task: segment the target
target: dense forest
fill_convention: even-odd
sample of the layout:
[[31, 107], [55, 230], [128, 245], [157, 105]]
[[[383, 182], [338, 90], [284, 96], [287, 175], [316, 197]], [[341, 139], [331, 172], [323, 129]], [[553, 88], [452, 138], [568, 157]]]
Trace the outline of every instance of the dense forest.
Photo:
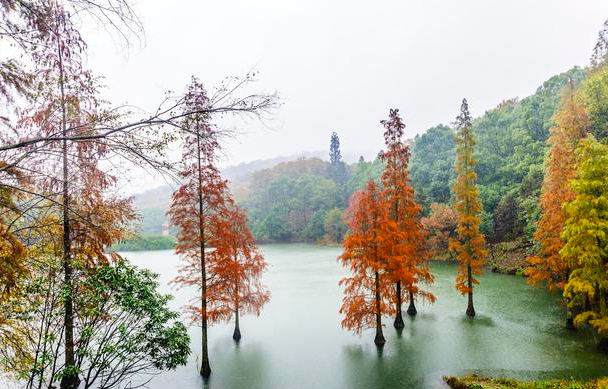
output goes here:
[[[571, 82], [574, 88], [587, 79], [587, 70], [576, 67], [544, 82], [533, 95], [522, 99], [512, 99], [501, 102], [498, 106], [473, 121], [473, 130], [477, 138], [476, 155], [479, 162], [478, 169], [480, 197], [483, 204], [482, 230], [493, 243], [520, 239], [531, 240], [539, 214], [538, 200], [543, 179], [544, 161], [548, 148], [549, 129], [554, 125], [553, 117], [558, 109], [563, 91]], [[379, 179], [384, 167], [380, 157], [368, 162], [362, 158], [355, 164], [348, 165], [330, 150], [330, 162], [314, 158], [281, 163], [272, 168], [255, 172], [249, 180], [247, 193], [239, 200], [248, 211], [252, 230], [257, 240], [263, 242], [304, 241], [330, 243], [340, 242], [346, 228], [341, 217], [351, 194], [362, 188], [369, 179]], [[418, 202], [424, 206], [423, 215], [428, 216], [432, 203], [447, 204], [451, 201], [451, 187], [455, 177], [454, 164], [456, 149], [454, 129], [447, 125], [436, 125], [407, 143], [411, 148], [411, 179]]]
[[[533, 95], [520, 99], [515, 98], [504, 101], [471, 122], [477, 139], [476, 156], [479, 162], [478, 169], [480, 197], [483, 205], [481, 228], [491, 244], [519, 240], [523, 246], [530, 245], [540, 213], [539, 198], [544, 172], [544, 163], [549, 147], [547, 140], [565, 87], [577, 88], [583, 82], [586, 89], [595, 88], [601, 82], [599, 74], [588, 80], [588, 69], [575, 67], [544, 82]], [[348, 198], [370, 179], [379, 179], [384, 167], [381, 157], [367, 162], [362, 156], [357, 163], [349, 164], [343, 160], [337, 133], [329, 134], [327, 158], [303, 157], [281, 162], [269, 161], [257, 166], [272, 165], [266, 168], [247, 167], [243, 169], [230, 168], [228, 176], [235, 190], [237, 201], [248, 211], [250, 227], [258, 242], [314, 242], [328, 244], [341, 242], [347, 229], [342, 215], [348, 204]], [[419, 203], [423, 205], [423, 216], [429, 216], [433, 204], [449, 204], [452, 196], [451, 188], [455, 178], [454, 163], [456, 153], [455, 132], [449, 125], [440, 124], [407, 141], [411, 151], [411, 180]], [[171, 189], [164, 187], [135, 197], [135, 204], [142, 217], [139, 230], [146, 234], [160, 234], [166, 219]]]

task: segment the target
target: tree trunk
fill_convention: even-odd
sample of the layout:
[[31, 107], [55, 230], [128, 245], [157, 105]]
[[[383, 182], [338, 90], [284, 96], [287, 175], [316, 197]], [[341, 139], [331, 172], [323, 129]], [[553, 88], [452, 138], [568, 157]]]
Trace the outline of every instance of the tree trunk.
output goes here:
[[415, 306], [414, 295], [411, 289], [409, 291], [409, 306], [407, 312], [408, 315], [410, 316], [414, 316], [417, 314], [417, 310]]
[[[64, 316], [65, 347], [64, 354], [65, 361], [64, 372], [59, 386], [63, 389], [76, 389], [80, 382], [75, 363], [74, 340], [73, 285], [73, 271], [71, 255], [71, 242], [69, 208], [69, 182], [68, 155], [67, 141], [65, 138], [62, 143], [62, 165], [63, 170], [62, 197], [63, 241], [63, 265], [65, 289]], [[64, 138], [67, 136], [67, 125], [65, 101], [64, 76], [63, 69], [63, 59], [62, 52], [59, 41], [59, 29], [58, 31], [58, 53], [60, 77], [59, 83], [61, 99], [61, 104], [62, 120], [61, 125]]]
[[206, 269], [205, 246], [205, 235], [203, 217], [203, 205], [202, 182], [201, 160], [200, 145], [200, 134], [197, 127], [198, 180], [199, 188], [199, 228], [201, 263], [201, 296], [202, 330], [202, 361], [200, 371], [201, 376], [207, 378], [211, 375], [211, 370], [209, 362], [207, 334], [207, 310], [206, 291], [207, 287], [206, 282]]
[[472, 270], [471, 265], [467, 265], [468, 279], [468, 289], [469, 287], [468, 296], [468, 306], [466, 312], [467, 316], [472, 317], [474, 317], [476, 313], [474, 308], [473, 301], [473, 293], [472, 274]]
[[380, 306], [381, 308], [380, 293], [379, 274], [376, 270], [375, 275], [375, 291], [376, 313], [376, 333], [374, 341], [376, 345], [380, 347], [385, 344], [385, 339], [382, 332], [381, 315]]
[[239, 324], [239, 311], [238, 306], [235, 313], [235, 327], [233, 335], [233, 339], [238, 342], [241, 338], [241, 334]]
[[207, 378], [211, 375], [211, 370], [209, 362], [208, 349], [207, 333], [207, 329], [208, 323], [207, 324], [206, 290], [206, 275], [205, 262], [204, 245], [205, 244], [201, 243], [201, 272], [202, 278], [201, 287], [201, 292], [202, 324], [202, 361], [200, 371], [201, 376]]
[[575, 331], [576, 329], [574, 325], [574, 316], [575, 316], [571, 309], [568, 306], [568, 301], [566, 301], [566, 322], [565, 326], [567, 330]]
[[597, 347], [600, 352], [604, 353], [608, 353], [608, 338], [603, 336], [601, 337], [600, 338]]
[[401, 283], [399, 280], [396, 284], [397, 303], [396, 304], [396, 315], [394, 323], [394, 327], [397, 329], [401, 329], [404, 328], [404, 323], [402, 315], [402, 296]]

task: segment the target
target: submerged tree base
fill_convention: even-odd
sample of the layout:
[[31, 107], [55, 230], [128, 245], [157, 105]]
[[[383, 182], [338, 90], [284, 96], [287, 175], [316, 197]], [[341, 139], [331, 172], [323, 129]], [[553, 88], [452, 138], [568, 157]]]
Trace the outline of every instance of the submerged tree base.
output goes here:
[[209, 364], [207, 363], [203, 363], [200, 370], [200, 375], [205, 378], [209, 378], [211, 374], [211, 369]]
[[240, 341], [241, 337], [241, 333], [239, 328], [238, 327], [234, 329], [233, 338], [236, 342]]
[[602, 378], [594, 380], [585, 381], [565, 380], [533, 381], [520, 381], [512, 379], [502, 378], [492, 378], [482, 377], [475, 375], [461, 377], [443, 377], [444, 381], [453, 389], [520, 389], [564, 389], [568, 388], [585, 389], [602, 389], [608, 387], [608, 378]]
[[394, 327], [397, 329], [403, 329], [405, 325], [403, 320], [402, 313], [399, 311], [397, 314], [397, 315], [394, 322]]
[[576, 329], [575, 324], [574, 326], [574, 321], [572, 317], [568, 317], [566, 321], [566, 329], [573, 331], [577, 330]]
[[382, 332], [377, 330], [374, 342], [377, 346], [382, 347], [386, 342]]
[[598, 343], [597, 347], [600, 352], [604, 353], [608, 353], [608, 338], [604, 337], [601, 337], [598, 342]]
[[466, 313], [467, 316], [473, 318], [471, 317], [475, 317], [476, 313], [474, 307], [471, 305], [470, 304], [467, 308]]
[[408, 308], [407, 313], [410, 316], [415, 316], [417, 314], [417, 310], [413, 301], [411, 301]]

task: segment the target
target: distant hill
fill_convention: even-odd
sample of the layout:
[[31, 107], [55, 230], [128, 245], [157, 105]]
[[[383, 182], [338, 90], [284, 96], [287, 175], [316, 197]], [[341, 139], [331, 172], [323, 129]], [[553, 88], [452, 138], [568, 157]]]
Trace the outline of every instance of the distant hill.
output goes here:
[[[229, 181], [232, 192], [237, 200], [241, 199], [247, 196], [249, 184], [254, 173], [267, 169], [269, 169], [286, 162], [294, 161], [299, 159], [318, 158], [328, 160], [328, 152], [322, 151], [313, 151], [311, 152], [304, 152], [287, 156], [283, 156], [267, 159], [262, 159], [223, 168], [222, 170], [222, 176]], [[162, 231], [162, 225], [166, 220], [166, 213], [170, 205], [172, 192], [177, 189], [169, 185], [162, 185], [162, 186], [134, 195], [133, 198], [134, 205], [138, 213], [141, 217], [140, 226], [140, 232], [145, 233], [160, 234]]]

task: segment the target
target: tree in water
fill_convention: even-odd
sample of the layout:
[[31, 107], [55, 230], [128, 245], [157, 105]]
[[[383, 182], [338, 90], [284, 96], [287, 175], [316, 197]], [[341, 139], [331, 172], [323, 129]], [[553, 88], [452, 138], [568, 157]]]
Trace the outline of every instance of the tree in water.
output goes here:
[[[549, 138], [550, 150], [545, 164], [546, 168], [540, 198], [541, 216], [534, 234], [534, 240], [540, 244], [540, 251], [537, 255], [527, 258], [531, 266], [525, 271], [529, 282], [533, 284], [545, 284], [551, 290], [562, 290], [570, 275], [572, 265], [563, 261], [560, 252], [563, 246], [562, 233], [566, 218], [566, 214], [563, 208], [564, 203], [574, 200], [575, 194], [569, 183], [576, 175], [576, 161], [574, 151], [580, 139], [585, 136], [588, 125], [588, 120], [585, 108], [574, 98], [572, 86], [566, 90], [562, 100], [561, 107], [555, 116], [556, 125], [551, 129]], [[574, 328], [572, 314], [567, 311], [567, 328]]]
[[411, 186], [408, 167], [410, 156], [409, 148], [404, 143], [402, 138], [405, 125], [402, 120], [397, 109], [390, 109], [389, 119], [380, 121], [386, 130], [384, 136], [387, 149], [383, 154], [385, 169], [382, 175], [383, 191], [383, 197], [389, 208], [389, 218], [394, 222], [397, 229], [391, 240], [392, 245], [391, 249], [390, 276], [395, 284], [396, 314], [394, 326], [399, 329], [404, 327], [401, 309], [403, 292], [407, 293], [409, 304], [407, 312], [411, 316], [416, 315], [415, 298], [420, 297], [432, 302], [436, 300], [434, 295], [420, 289], [420, 283], [433, 283], [433, 278], [428, 267], [430, 252], [426, 247], [426, 239], [427, 233], [420, 222], [420, 215], [422, 208], [415, 200], [414, 190]]
[[225, 317], [224, 294], [221, 283], [208, 283], [217, 276], [217, 256], [209, 255], [211, 240], [215, 238], [212, 234], [222, 219], [222, 213], [226, 212], [227, 192], [227, 184], [221, 177], [218, 169], [215, 164], [219, 146], [218, 135], [210, 122], [209, 114], [205, 113], [210, 103], [203, 85], [194, 78], [185, 97], [186, 101], [185, 109], [191, 112], [202, 112], [184, 117], [182, 128], [186, 129], [182, 156], [183, 170], [179, 173], [183, 183], [173, 195], [171, 205], [168, 214], [173, 225], [177, 226], [178, 230], [175, 252], [186, 262], [179, 268], [180, 274], [174, 281], [181, 286], [195, 285], [199, 290], [200, 294], [197, 299], [201, 305], [190, 305], [186, 308], [193, 322], [200, 323], [202, 330], [202, 357], [200, 374], [207, 379], [211, 373], [208, 352], [208, 325]]
[[564, 206], [567, 215], [563, 236], [565, 242], [560, 252], [566, 265], [572, 270], [563, 293], [571, 308], [585, 307], [574, 319], [575, 327], [588, 323], [596, 329], [601, 337], [599, 346], [602, 351], [608, 351], [608, 274], [605, 267], [608, 262], [608, 175], [608, 145], [597, 142], [593, 136], [589, 135], [576, 150], [577, 157], [577, 177], [570, 183], [576, 197]]
[[457, 118], [455, 124], [457, 132], [456, 136], [457, 152], [456, 169], [457, 177], [453, 187], [454, 197], [454, 207], [458, 216], [457, 239], [450, 239], [450, 250], [455, 253], [459, 262], [458, 273], [456, 280], [456, 287], [463, 295], [468, 294], [468, 303], [466, 314], [470, 317], [475, 317], [475, 311], [473, 301], [473, 286], [480, 283], [476, 277], [481, 274], [486, 255], [484, 235], [479, 231], [481, 220], [479, 215], [482, 209], [478, 198], [477, 177], [475, 170], [476, 161], [473, 156], [475, 143], [467, 101], [463, 98], [460, 114]]
[[210, 255], [215, 266], [214, 272], [219, 276], [214, 281], [218, 288], [223, 289], [226, 303], [225, 319], [230, 320], [233, 316], [235, 320], [235, 326], [233, 334], [233, 339], [238, 342], [241, 338], [239, 320], [241, 313], [251, 313], [259, 316], [262, 306], [270, 300], [270, 292], [261, 283], [261, 277], [268, 265], [259, 251], [252, 234], [247, 226], [247, 216], [244, 210], [235, 205], [230, 200], [230, 204], [226, 209], [221, 218], [213, 227], [215, 230], [212, 235], [211, 244], [216, 250]]
[[350, 232], [345, 239], [343, 244], [344, 250], [339, 259], [345, 267], [350, 269], [351, 275], [342, 279], [339, 284], [345, 287], [345, 295], [339, 312], [344, 315], [341, 326], [359, 334], [366, 328], [376, 328], [375, 342], [376, 346], [383, 346], [385, 342], [382, 330], [381, 316], [394, 314], [392, 284], [388, 274], [389, 263], [391, 258], [390, 248], [387, 244], [387, 237], [396, 232], [396, 224], [389, 219], [388, 208], [377, 186], [373, 181], [369, 181], [365, 189], [354, 193], [351, 197], [349, 207], [346, 212], [346, 218], [350, 228]]

